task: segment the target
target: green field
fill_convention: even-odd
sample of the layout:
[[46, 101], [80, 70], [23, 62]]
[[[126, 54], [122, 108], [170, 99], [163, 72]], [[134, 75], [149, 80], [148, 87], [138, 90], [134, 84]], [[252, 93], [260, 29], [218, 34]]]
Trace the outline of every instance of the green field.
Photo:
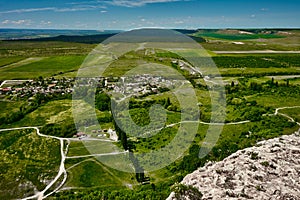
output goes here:
[[[249, 34], [239, 34], [233, 31], [221, 30], [222, 31], [200, 32], [195, 35], [209, 40], [200, 44], [208, 50], [226, 83], [224, 87], [226, 94], [219, 91], [217, 86], [210, 85], [201, 77], [193, 76], [176, 65], [172, 65], [172, 59], [182, 59], [180, 55], [158, 49], [152, 54], [146, 56], [146, 50], [141, 50], [129, 52], [113, 62], [103, 74], [107, 76], [121, 76], [135, 67], [142, 65], [136, 72], [159, 74], [162, 66], [168, 69], [164, 71], [168, 77], [175, 70], [192, 83], [197, 99], [193, 99], [192, 94], [186, 95], [184, 100], [190, 114], [183, 119], [190, 118], [192, 122], [180, 124], [181, 118], [181, 105], [172, 90], [148, 94], [141, 97], [131, 96], [129, 113], [139, 132], [151, 135], [147, 138], [125, 134], [128, 149], [136, 156], [142, 153], [148, 153], [144, 156], [145, 161], [136, 165], [146, 165], [151, 163], [157, 167], [171, 156], [175, 161], [168, 166], [156, 171], [144, 172], [144, 180], [138, 180], [138, 173], [134, 173], [134, 166], [132, 161], [124, 163], [121, 156], [117, 155], [112, 156], [102, 155], [95, 157], [89, 155], [125, 151], [124, 136], [119, 133], [121, 139], [117, 142], [107, 141], [109, 134], [100, 132], [99, 127], [90, 122], [91, 106], [82, 100], [72, 100], [68, 95], [51, 95], [39, 102], [36, 94], [31, 100], [26, 97], [1, 96], [0, 107], [0, 119], [12, 118], [11, 123], [1, 124], [1, 128], [14, 127], [39, 126], [41, 133], [63, 137], [71, 137], [78, 132], [84, 132], [95, 140], [70, 138], [68, 149], [66, 147], [68, 143], [66, 139], [64, 141], [67, 152], [65, 163], [67, 171], [67, 180], [60, 192], [53, 194], [58, 199], [154, 199], [158, 198], [165, 199], [174, 183], [182, 181], [183, 177], [210, 161], [219, 161], [240, 149], [255, 145], [258, 141], [293, 133], [300, 127], [282, 115], [273, 115], [277, 107], [300, 106], [300, 80], [296, 75], [300, 75], [299, 54], [246, 54], [234, 55], [213, 53], [212, 50], [299, 50], [299, 31], [294, 32], [288, 37], [276, 33], [268, 34], [259, 33]], [[21, 198], [33, 193], [33, 186], [40, 190], [47, 186], [44, 180], [52, 178], [57, 174], [60, 158], [59, 141], [37, 136], [33, 130], [0, 132], [1, 158], [0, 171], [0, 199]], [[0, 43], [0, 80], [19, 79], [36, 79], [40, 76], [44, 77], [75, 77], [78, 69], [87, 55], [95, 45], [63, 42], [28, 42], [13, 41]], [[166, 123], [161, 126], [157, 122], [154, 127], [160, 130], [154, 135], [146, 132], [146, 126], [151, 123], [150, 108], [154, 104], [159, 104], [166, 109]], [[96, 109], [96, 116], [102, 129], [116, 128], [109, 106], [101, 111]], [[180, 140], [165, 157], [152, 158], [148, 154], [166, 147], [178, 136]], [[197, 123], [194, 118], [194, 102], [199, 107], [201, 121], [193, 139], [188, 137]], [[211, 125], [205, 124], [211, 121], [220, 123], [219, 114], [226, 110], [226, 124], [248, 120], [240, 124]], [[300, 121], [299, 108], [291, 108], [278, 111]], [[120, 112], [117, 116], [122, 118], [121, 123], [125, 128], [136, 128], [129, 119], [123, 120], [126, 112]], [[217, 133], [222, 128], [221, 135], [212, 135], [216, 141], [215, 145], [205, 141], [207, 130], [213, 130], [207, 134]], [[76, 130], [73, 117], [72, 102], [75, 106], [74, 114], [80, 114], [80, 130]], [[206, 157], [200, 159], [198, 155], [200, 147], [213, 147]], [[203, 69], [212, 81], [217, 80], [212, 76], [220, 76], [216, 70]], [[180, 52], [190, 56], [201, 56], [198, 51], [192, 49]], [[212, 120], [212, 102], [217, 106], [217, 117]], [[132, 173], [127, 173], [110, 168], [110, 166], [125, 170], [131, 169]], [[221, 107], [222, 96], [226, 98], [227, 109]], [[104, 93], [111, 94], [109, 89], [97, 89]], [[182, 145], [186, 142], [191, 142], [187, 149]], [[234, 44], [233, 41], [242, 41], [244, 44]], [[178, 87], [185, 88], [187, 84], [185, 83]], [[208, 87], [216, 90], [209, 92]], [[158, 122], [165, 116], [160, 115]], [[218, 97], [212, 101], [211, 96]], [[183, 154], [175, 155], [178, 151]]]
[[3, 57], [13, 56], [32, 57], [58, 56], [61, 55], [87, 55], [95, 46], [95, 45], [79, 43], [63, 42], [51, 41], [47, 42], [31, 41], [0, 41], [0, 56]]
[[214, 32], [206, 32], [200, 33], [202, 32], [193, 34], [194, 36], [199, 37], [204, 37], [220, 39], [231, 40], [246, 40], [261, 39], [259, 38], [265, 39], [282, 38], [284, 38], [284, 36], [277, 35], [273, 34], [225, 34]]
[[47, 77], [54, 76], [58, 74], [61, 74], [74, 71], [77, 71], [82, 63], [85, 57], [80, 55], [81, 56], [59, 56], [46, 58], [40, 61], [35, 62], [28, 64], [23, 65], [14, 67], [0, 68], [0, 80], [15, 79], [31, 79], [36, 78], [40, 76]]
[[300, 105], [299, 103], [299, 107], [295, 108], [289, 108], [283, 109], [279, 111], [280, 113], [285, 114], [293, 118], [295, 121], [300, 122]]
[[0, 57], [0, 68], [7, 65], [20, 61], [24, 59], [24, 57], [19, 56], [16, 56], [12, 57]]
[[19, 111], [19, 108], [23, 105], [27, 103], [20, 101], [0, 101], [0, 118], [3, 117], [5, 117], [11, 113]]
[[[51, 101], [28, 114], [23, 118], [19, 121], [12, 124], [8, 127], [13, 127], [34, 126], [42, 126], [48, 123], [59, 123], [67, 121], [72, 119], [71, 113], [64, 114], [70, 110], [71, 108], [71, 101], [69, 100], [58, 100], [56, 101]], [[57, 120], [57, 115], [61, 116]], [[9, 106], [5, 108], [9, 109]]]
[[1, 176], [0, 185], [0, 199], [9, 199], [22, 198], [34, 195], [35, 189], [42, 190], [46, 187], [46, 183], [52, 180], [58, 172], [60, 161], [60, 152], [58, 140], [45, 138], [36, 135], [35, 131], [28, 129], [24, 130], [0, 132], [0, 156], [1, 160], [0, 165]]
[[116, 187], [116, 188], [126, 186], [121, 182], [125, 181], [119, 178], [111, 172], [103, 165], [98, 161], [91, 159], [92, 160], [87, 160], [83, 162], [79, 165], [73, 167], [68, 170], [68, 174], [70, 175], [69, 181], [66, 183], [66, 187], [70, 186], [73, 187], [81, 187], [88, 188], [95, 187], [99, 188], [104, 187]]

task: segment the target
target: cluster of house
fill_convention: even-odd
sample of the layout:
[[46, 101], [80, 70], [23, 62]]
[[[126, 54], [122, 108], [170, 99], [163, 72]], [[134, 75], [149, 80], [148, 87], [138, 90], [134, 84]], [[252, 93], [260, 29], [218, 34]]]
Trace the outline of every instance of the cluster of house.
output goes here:
[[[6, 95], [20, 97], [31, 97], [38, 93], [47, 95], [56, 93], [64, 95], [65, 94], [71, 93], [74, 91], [73, 87], [88, 86], [96, 85], [99, 88], [103, 89], [126, 95], [130, 94], [134, 94], [137, 96], [148, 94], [154, 94], [159, 92], [161, 88], [168, 88], [170, 89], [176, 87], [176, 79], [168, 78], [161, 76], [155, 76], [147, 74], [140, 74], [142, 75], [137, 75], [122, 77], [105, 77], [83, 78], [75, 78], [70, 78], [56, 79], [52, 77], [45, 79], [41, 79], [34, 81], [27, 81], [21, 84], [15, 85], [8, 87], [0, 87], [0, 95]], [[196, 73], [193, 68], [189, 67], [187, 63], [179, 61], [176, 61], [178, 65], [180, 65], [182, 69], [188, 69], [192, 74]]]
[[149, 94], [155, 94], [159, 92], [161, 88], [168, 88], [170, 89], [175, 87], [175, 84], [176, 80], [172, 79], [168, 79], [161, 76], [155, 76], [147, 74], [142, 74], [144, 75], [136, 75], [125, 77], [121, 77], [119, 82], [115, 83], [114, 82], [113, 92], [125, 95], [135, 94], [133, 95], [139, 96]]
[[74, 79], [70, 78], [66, 79], [66, 78], [61, 79], [49, 78], [47, 79], [40, 80], [34, 81], [27, 81], [21, 84], [15, 85], [8, 87], [1, 87], [0, 90], [0, 95], [11, 95], [19, 97], [30, 96], [28, 97], [33, 96], [38, 93], [43, 94], [51, 94], [56, 93], [63, 94], [72, 93], [73, 89], [72, 90], [73, 86]]
[[[107, 133], [109, 137], [109, 138], [114, 141], [118, 141], [118, 137], [115, 130], [114, 130], [110, 128], [109, 129], [97, 130], [92, 130], [92, 133], [95, 134], [97, 133], [98, 135], [96, 136], [101, 137], [106, 137]], [[83, 132], [79, 132], [72, 137], [82, 139], [87, 137], [89, 136], [85, 133]]]

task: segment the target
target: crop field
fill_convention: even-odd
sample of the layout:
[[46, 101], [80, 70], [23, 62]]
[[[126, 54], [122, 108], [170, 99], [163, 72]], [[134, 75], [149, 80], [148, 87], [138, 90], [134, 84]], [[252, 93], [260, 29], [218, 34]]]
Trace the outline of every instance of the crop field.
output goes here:
[[12, 66], [5, 68], [0, 68], [0, 79], [4, 80], [7, 79], [31, 79], [36, 78], [40, 76], [44, 77], [48, 77], [73, 71], [77, 71], [80, 66], [84, 60], [85, 56], [58, 56], [54, 57], [51, 57], [40, 60], [32, 63], [26, 64], [19, 66]]
[[204, 48], [213, 51], [234, 51], [238, 50], [242, 51], [257, 50], [276, 50], [291, 51], [295, 51], [300, 50], [300, 43], [299, 45], [300, 34], [299, 30], [291, 30], [286, 32], [289, 34], [281, 34], [277, 33], [273, 34], [241, 34], [237, 31], [224, 30], [222, 31], [214, 31], [198, 33], [198, 37], [199, 35], [204, 34], [202, 37], [206, 38], [209, 41], [201, 44]]
[[235, 56], [237, 55], [221, 56], [223, 55], [213, 57], [213, 59], [217, 66], [221, 68], [243, 68], [247, 67], [252, 68], [267, 68], [271, 67], [276, 68], [300, 67], [300, 62], [299, 64], [300, 57], [298, 54], [290, 55], [291, 54], [283, 55], [264, 55], [258, 54], [257, 56], [253, 55]]
[[0, 68], [6, 65], [7, 65], [20, 61], [24, 59], [24, 57], [18, 56], [15, 56], [11, 57], [1, 57], [0, 60]]
[[47, 42], [29, 41], [0, 41], [0, 56], [3, 57], [11, 56], [34, 57], [45, 57], [49, 56], [70, 55], [86, 55], [96, 46], [94, 45], [78, 43], [62, 42], [51, 41]]
[[282, 36], [274, 34], [225, 34], [214, 32], [206, 32], [208, 33], [202, 32], [204, 33], [199, 32], [199, 33], [192, 34], [197, 37], [204, 37], [220, 39], [231, 40], [250, 40], [262, 38], [263, 39], [281, 38], [284, 38], [284, 36]]

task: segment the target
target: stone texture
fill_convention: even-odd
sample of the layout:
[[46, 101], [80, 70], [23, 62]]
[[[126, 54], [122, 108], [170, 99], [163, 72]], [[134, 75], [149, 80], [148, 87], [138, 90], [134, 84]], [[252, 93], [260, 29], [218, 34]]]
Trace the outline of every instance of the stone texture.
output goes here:
[[[215, 200], [224, 199], [243, 199], [266, 200], [300, 200], [300, 138], [298, 133], [291, 135], [285, 135], [281, 137], [260, 142], [254, 147], [238, 151], [222, 161], [214, 163], [210, 162], [203, 167], [186, 176], [181, 183], [187, 185], [191, 185], [198, 189], [203, 195], [201, 199], [206, 200], [211, 199]], [[176, 199], [174, 193], [171, 193], [168, 199], [171, 200]], [[179, 199], [186, 199], [185, 196]]]

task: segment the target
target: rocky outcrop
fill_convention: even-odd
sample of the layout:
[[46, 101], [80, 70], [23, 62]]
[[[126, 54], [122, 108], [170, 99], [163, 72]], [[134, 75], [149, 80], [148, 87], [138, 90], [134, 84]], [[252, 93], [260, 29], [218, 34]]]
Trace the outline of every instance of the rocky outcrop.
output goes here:
[[[201, 192], [203, 196], [198, 198], [203, 200], [212, 199], [250, 199], [259, 200], [266, 199], [271, 200], [275, 199], [286, 200], [300, 200], [300, 137], [298, 133], [291, 135], [285, 135], [278, 138], [268, 140], [259, 142], [257, 146], [238, 151], [222, 161], [214, 163], [210, 162], [203, 167], [186, 176], [181, 183], [196, 188]], [[190, 199], [185, 195], [179, 196], [172, 192], [169, 197], [168, 200], [179, 199]]]

